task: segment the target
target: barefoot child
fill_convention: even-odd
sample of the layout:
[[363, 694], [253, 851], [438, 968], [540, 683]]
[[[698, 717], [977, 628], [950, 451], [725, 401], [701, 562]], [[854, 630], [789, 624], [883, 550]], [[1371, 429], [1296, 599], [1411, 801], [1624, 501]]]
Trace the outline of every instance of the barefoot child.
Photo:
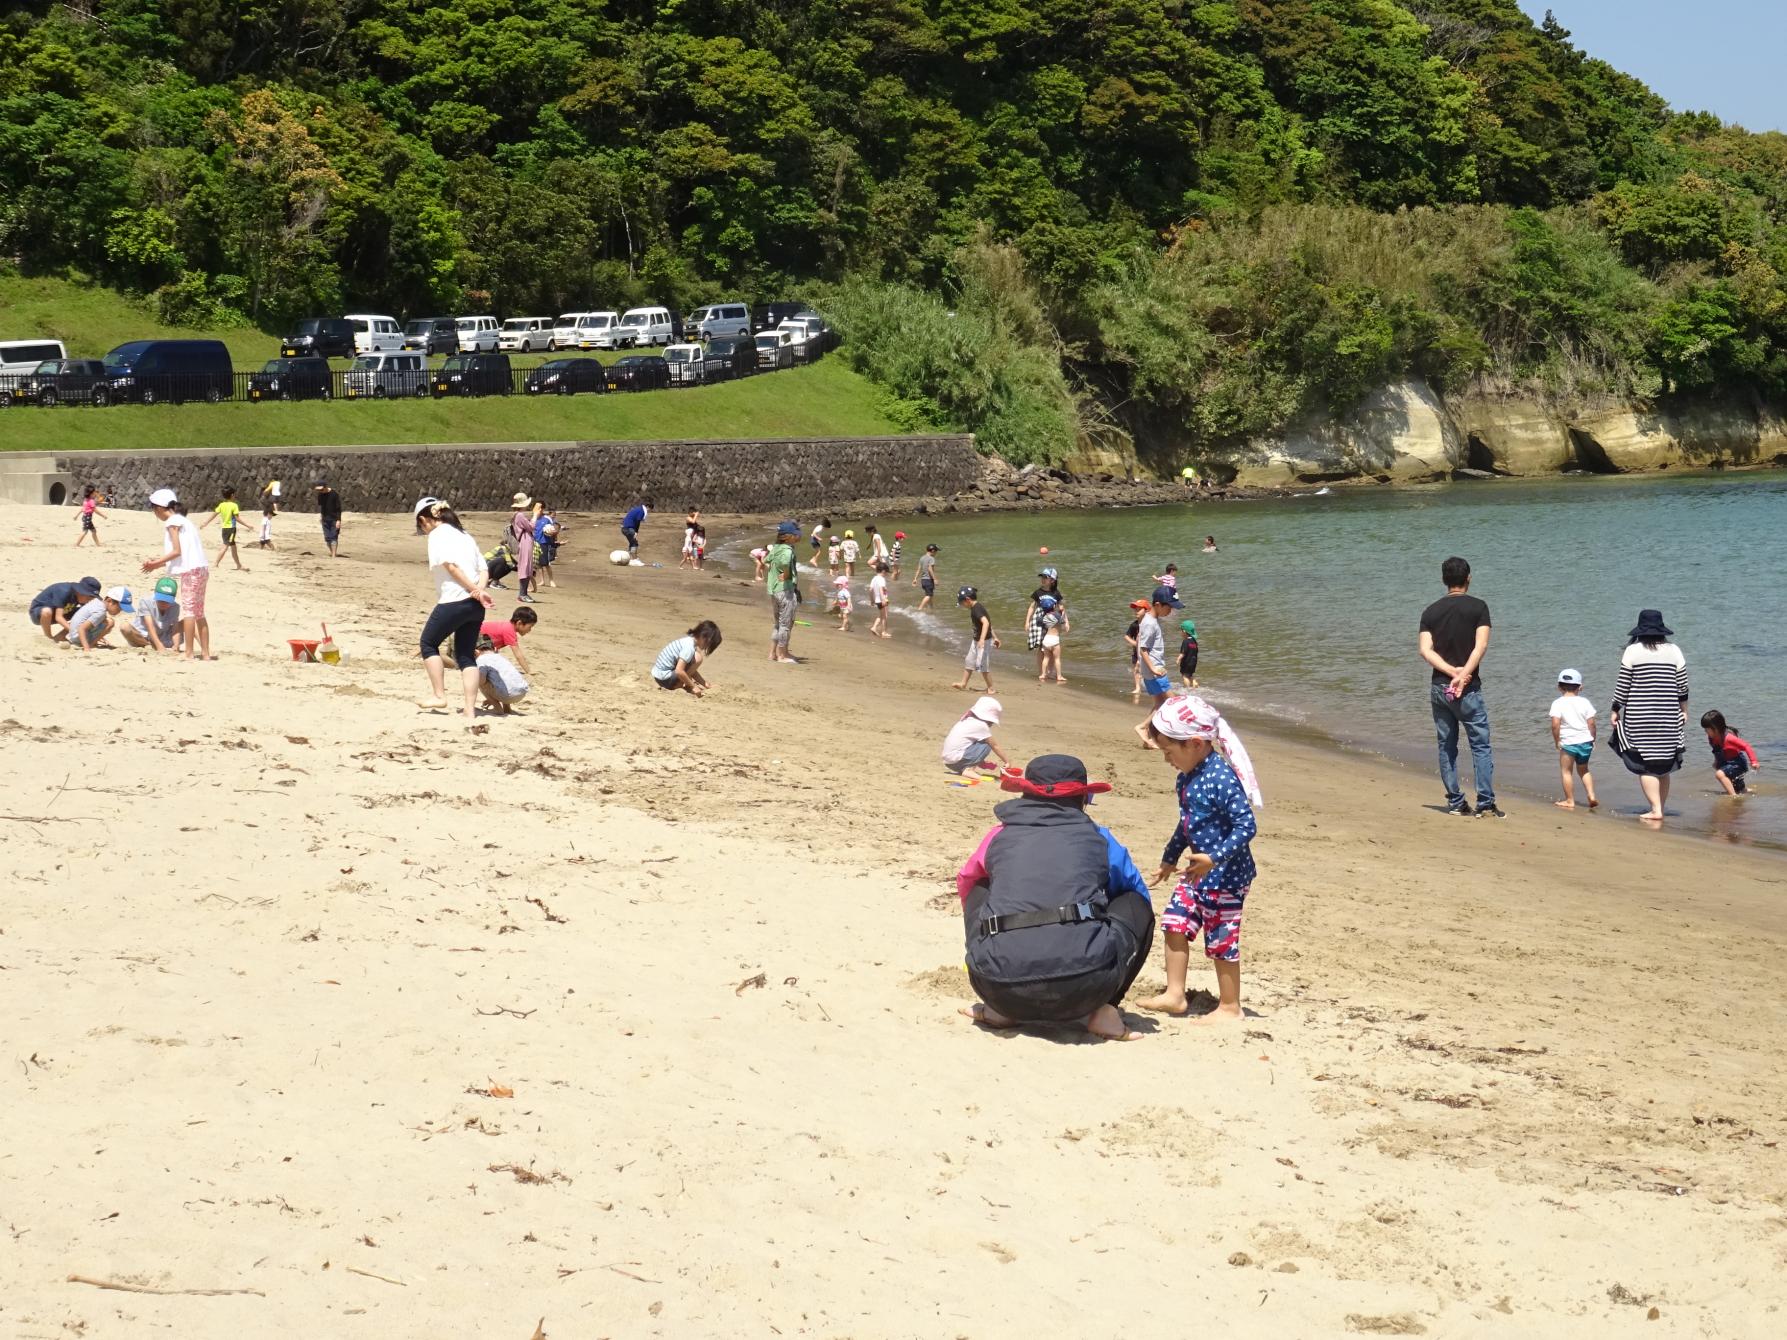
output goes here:
[[722, 643], [721, 631], [713, 621], [701, 621], [681, 637], [667, 644], [658, 654], [651, 672], [654, 680], [660, 688], [667, 690], [681, 689], [697, 697], [703, 696], [710, 687], [700, 672], [700, 666]]
[[105, 518], [106, 514], [99, 510], [99, 499], [97, 487], [90, 485], [85, 487], [81, 506], [81, 533], [77, 540], [75, 547], [80, 547], [89, 535], [93, 538], [96, 548], [100, 547], [100, 538], [94, 523], [95, 516]]
[[972, 640], [964, 661], [964, 671], [961, 681], [951, 686], [959, 690], [967, 689], [972, 675], [978, 671], [982, 676], [986, 693], [991, 694], [995, 691], [990, 672], [992, 652], [1001, 646], [1000, 640], [994, 633], [989, 614], [978, 599], [977, 589], [972, 586], [963, 586], [958, 593], [958, 605], [969, 610]]
[[270, 550], [274, 548], [273, 541], [273, 520], [275, 513], [275, 506], [270, 496], [263, 495], [262, 512], [258, 537], [258, 548]]
[[1701, 723], [1714, 756], [1715, 774], [1721, 788], [1727, 796], [1741, 797], [1748, 793], [1744, 775], [1751, 769], [1759, 769], [1760, 764], [1753, 748], [1730, 728], [1721, 712], [1714, 710], [1702, 714]]
[[872, 635], [883, 638], [891, 638], [887, 628], [887, 617], [889, 600], [888, 581], [889, 564], [884, 560], [876, 560], [873, 564], [875, 574], [870, 583], [870, 598], [876, 613], [871, 629]]
[[1022, 777], [1007, 773], [1000, 788], [1020, 795], [995, 807], [998, 822], [957, 874], [957, 891], [962, 903], [968, 978], [980, 1002], [960, 1012], [984, 1027], [1005, 1028], [1026, 1020], [1074, 1024], [1103, 1039], [1134, 1040], [1118, 1007], [1147, 956], [1155, 921], [1145, 885], [1127, 850], [1084, 811], [1090, 796], [1110, 790], [1110, 783], [1088, 781], [1084, 763], [1068, 755], [1050, 755], [1031, 760]]
[[236, 541], [238, 523], [241, 509], [235, 498], [236, 489], [227, 488], [222, 491], [222, 500], [213, 510], [213, 514], [201, 524], [200, 529], [207, 528], [215, 520], [220, 524], [222, 545], [215, 561], [220, 566], [226, 556], [233, 559], [236, 570], [245, 570], [241, 564]]
[[1559, 673], [1557, 683], [1560, 695], [1550, 707], [1550, 728], [1554, 744], [1558, 748], [1563, 798], [1555, 803], [1560, 808], [1575, 809], [1573, 773], [1581, 778], [1587, 804], [1591, 810], [1598, 807], [1589, 761], [1593, 751], [1597, 730], [1596, 712], [1593, 705], [1581, 692], [1583, 680], [1579, 670], [1567, 669]]
[[844, 569], [844, 575], [853, 577], [860, 550], [860, 546], [854, 536], [853, 530], [846, 529], [841, 546]]
[[1057, 598], [1050, 595], [1044, 595], [1038, 599], [1038, 624], [1042, 631], [1039, 683], [1046, 682], [1051, 678], [1060, 681], [1060, 660], [1061, 628], [1063, 618]]
[[481, 625], [479, 634], [492, 640], [494, 650], [509, 653], [524, 674], [531, 674], [531, 669], [519, 641], [536, 630], [538, 614], [530, 606], [518, 606], [509, 620], [486, 620]]
[[942, 746], [941, 759], [946, 768], [959, 775], [967, 773], [971, 768], [997, 771], [997, 766], [988, 762], [989, 755], [997, 755], [1001, 764], [1009, 765], [1011, 761], [993, 737], [991, 730], [1001, 722], [1002, 706], [996, 698], [982, 695], [949, 731]]
[[1181, 621], [1179, 626], [1183, 635], [1179, 655], [1179, 667], [1182, 686], [1189, 690], [1196, 689], [1198, 685], [1196, 674], [1200, 651], [1200, 647], [1197, 639], [1195, 620], [1186, 619]]
[[837, 631], [848, 632], [853, 603], [847, 575], [841, 575], [835, 579], [833, 600], [836, 614], [839, 620]]
[[[1160, 622], [1183, 606], [1173, 588], [1159, 585], [1152, 594], [1149, 609], [1140, 620], [1137, 636], [1137, 651], [1142, 674], [1142, 690], [1150, 696], [1153, 708], [1157, 710], [1165, 703], [1172, 686], [1167, 667], [1165, 637]], [[1134, 727], [1144, 749], [1154, 747], [1149, 720]]]
[[496, 652], [492, 638], [481, 635], [476, 644], [477, 655], [475, 663], [479, 674], [479, 688], [483, 703], [496, 709], [501, 716], [513, 714], [513, 705], [523, 699], [529, 691], [529, 685], [521, 670]]
[[[1139, 1004], [1144, 1008], [1174, 1015], [1189, 1013], [1186, 989], [1191, 940], [1201, 933], [1217, 978], [1218, 1004], [1202, 1021], [1241, 1019], [1239, 938], [1244, 904], [1256, 870], [1249, 843], [1258, 829], [1252, 807], [1263, 803], [1251, 762], [1240, 739], [1216, 709], [1197, 695], [1176, 697], [1157, 710], [1147, 725], [1153, 742], [1176, 772], [1181, 818], [1165, 848], [1153, 884], [1179, 874], [1168, 909], [1160, 921], [1165, 935], [1166, 991]], [[1176, 872], [1177, 861], [1188, 848], [1194, 853], [1182, 872]]]
[[930, 609], [935, 594], [937, 573], [936, 568], [939, 547], [933, 543], [927, 545], [924, 553], [919, 557], [914, 583], [921, 588], [922, 596], [918, 609], [922, 611]]
[[1132, 621], [1125, 633], [1124, 640], [1128, 648], [1128, 655], [1132, 673], [1132, 701], [1139, 701], [1142, 688], [1142, 673], [1138, 650], [1138, 637], [1142, 618], [1148, 609], [1148, 601], [1136, 600], [1129, 605], [1133, 615]]

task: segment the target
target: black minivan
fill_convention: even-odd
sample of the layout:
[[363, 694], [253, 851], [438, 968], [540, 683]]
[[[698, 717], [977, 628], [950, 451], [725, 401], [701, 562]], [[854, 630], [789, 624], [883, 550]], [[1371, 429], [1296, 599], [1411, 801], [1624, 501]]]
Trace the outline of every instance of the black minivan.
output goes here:
[[354, 328], [345, 318], [313, 318], [300, 319], [293, 332], [281, 341], [281, 355], [288, 356], [354, 357], [356, 352]]
[[103, 358], [113, 400], [147, 404], [201, 400], [213, 403], [233, 397], [233, 371], [227, 346], [216, 340], [137, 340], [117, 346]]
[[509, 357], [503, 353], [459, 354], [448, 357], [432, 378], [433, 395], [438, 398], [450, 395], [464, 396], [509, 395], [514, 390]]

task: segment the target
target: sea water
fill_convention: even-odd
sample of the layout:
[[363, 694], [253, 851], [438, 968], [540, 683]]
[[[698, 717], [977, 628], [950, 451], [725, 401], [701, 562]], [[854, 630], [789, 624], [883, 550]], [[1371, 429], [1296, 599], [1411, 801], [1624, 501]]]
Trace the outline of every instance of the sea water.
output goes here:
[[[1514, 813], [1556, 799], [1560, 783], [1547, 719], [1560, 669], [1579, 668], [1601, 721], [1594, 769], [1606, 823], [1643, 810], [1638, 785], [1608, 749], [1608, 712], [1620, 655], [1640, 608], [1660, 608], [1686, 656], [1691, 685], [1687, 760], [1669, 799], [1677, 824], [1733, 840], [1787, 848], [1787, 474], [1768, 473], [1627, 477], [1585, 476], [1395, 488], [1348, 488], [1291, 498], [1137, 509], [873, 518], [886, 536], [905, 530], [904, 575], [894, 592], [895, 635], [924, 637], [959, 653], [967, 641], [966, 615], [953, 604], [959, 586], [976, 585], [1004, 642], [994, 672], [1009, 715], [1036, 741], [1043, 694], [1023, 638], [1023, 615], [1039, 566], [1057, 567], [1072, 619], [1063, 650], [1067, 678], [1129, 709], [1128, 602], [1149, 595], [1153, 577], [1172, 561], [1201, 645], [1200, 689], [1242, 722], [1268, 718], [1340, 745], [1434, 769], [1427, 668], [1417, 651], [1419, 613], [1443, 592], [1440, 561], [1456, 553], [1473, 565], [1472, 591], [1490, 604], [1494, 629], [1483, 671], [1502, 807]], [[1744, 802], [1720, 799], [1698, 717], [1715, 707], [1756, 747], [1765, 765]], [[916, 613], [919, 592], [909, 584], [926, 542], [941, 546], [936, 611]], [[865, 559], [855, 584], [860, 611], [869, 575]], [[1169, 623], [1169, 657], [1176, 673], [1178, 629]], [[1469, 791], [1469, 756], [1461, 744], [1460, 773]], [[1201, 553], [1205, 535], [1215, 535], [1217, 553]]]

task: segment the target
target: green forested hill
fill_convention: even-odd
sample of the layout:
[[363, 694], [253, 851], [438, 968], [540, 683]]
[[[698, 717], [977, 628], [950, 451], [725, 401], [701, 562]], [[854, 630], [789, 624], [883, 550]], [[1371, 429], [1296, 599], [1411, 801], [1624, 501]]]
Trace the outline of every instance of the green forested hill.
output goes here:
[[1535, 382], [1563, 391], [1659, 396], [1715, 385], [1787, 389], [1787, 140], [1672, 112], [1639, 83], [1578, 52], [1555, 24], [1534, 25], [1508, 0], [863, 0], [26, 0], [0, 20], [0, 249], [34, 271], [69, 269], [151, 295], [169, 320], [272, 322], [320, 310], [552, 312], [576, 304], [820, 295], [845, 327], [851, 356], [934, 420], [972, 427], [1015, 455], [1053, 455], [1101, 419], [1192, 453], [1214, 454], [1307, 408], [1344, 403], [1387, 375]]

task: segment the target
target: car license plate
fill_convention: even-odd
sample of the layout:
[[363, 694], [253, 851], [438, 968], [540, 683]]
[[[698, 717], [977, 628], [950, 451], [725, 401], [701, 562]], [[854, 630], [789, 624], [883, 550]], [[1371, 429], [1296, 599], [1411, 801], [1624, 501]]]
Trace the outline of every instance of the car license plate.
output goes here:
[[255, 389], [250, 391], [250, 397], [251, 401], [258, 401], [261, 396], [261, 390]]

